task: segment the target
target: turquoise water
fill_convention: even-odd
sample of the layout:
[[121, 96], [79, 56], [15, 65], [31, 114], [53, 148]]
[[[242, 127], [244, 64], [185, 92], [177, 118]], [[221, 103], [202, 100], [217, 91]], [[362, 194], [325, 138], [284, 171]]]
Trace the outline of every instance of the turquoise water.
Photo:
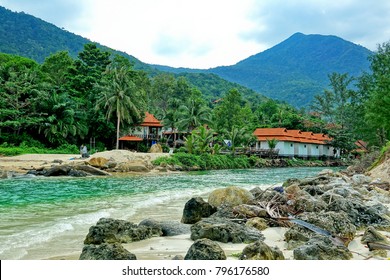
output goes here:
[[268, 168], [270, 169], [227, 170], [161, 175], [131, 176], [96, 178], [48, 178], [10, 179], [0, 180], [0, 259], [46, 259], [60, 256], [79, 255], [83, 245], [83, 241], [90, 226], [94, 225], [100, 217], [109, 217], [137, 222], [145, 218], [154, 218], [158, 220], [179, 220], [185, 203], [189, 199], [194, 196], [201, 196], [207, 199], [207, 194], [214, 189], [234, 185], [249, 189], [260, 187], [278, 186], [288, 178], [300, 178], [314, 175], [324, 168]]

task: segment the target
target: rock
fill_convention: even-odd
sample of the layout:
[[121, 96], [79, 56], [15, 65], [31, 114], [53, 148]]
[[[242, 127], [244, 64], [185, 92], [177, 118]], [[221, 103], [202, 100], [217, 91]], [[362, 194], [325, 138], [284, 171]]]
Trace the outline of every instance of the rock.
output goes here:
[[255, 217], [248, 220], [245, 225], [248, 227], [251, 227], [257, 229], [257, 230], [261, 231], [269, 227], [266, 220], [264, 218], [256, 217]]
[[353, 257], [352, 253], [344, 246], [338, 246], [333, 243], [331, 239], [324, 236], [316, 236], [309, 240], [306, 244], [301, 246], [297, 248], [293, 251], [293, 255], [295, 260], [348, 260]]
[[122, 220], [116, 220], [109, 218], [101, 218], [95, 226], [90, 227], [89, 232], [84, 240], [84, 244], [91, 244], [114, 243], [126, 243], [143, 240], [157, 235], [155, 229], [145, 226], [139, 226], [130, 222]]
[[117, 243], [111, 244], [104, 243], [100, 245], [85, 245], [79, 258], [81, 260], [137, 260], [136, 256], [125, 249], [124, 249], [122, 245]]
[[358, 185], [369, 184], [372, 180], [372, 178], [364, 175], [362, 174], [356, 174], [352, 176], [352, 180], [354, 185]]
[[234, 214], [238, 217], [248, 218], [261, 217], [268, 217], [266, 210], [259, 206], [253, 205], [242, 204], [234, 207], [233, 208], [233, 214]]
[[211, 192], [208, 199], [208, 203], [214, 207], [218, 207], [222, 205], [223, 204], [231, 206], [236, 206], [242, 204], [247, 204], [253, 200], [254, 196], [248, 191], [238, 187], [233, 186], [229, 187], [215, 190]]
[[203, 218], [209, 217], [211, 215], [217, 211], [217, 209], [209, 204], [209, 203], [204, 201], [203, 198], [199, 197], [194, 197], [196, 198], [192, 198], [186, 203], [184, 208], [182, 217], [181, 222], [187, 224], [193, 224], [199, 221]]
[[119, 172], [139, 172], [143, 173], [148, 172], [150, 171], [148, 167], [146, 165], [144, 161], [138, 160], [134, 160], [136, 161], [123, 162], [118, 164], [115, 169]]
[[184, 257], [181, 255], [177, 255], [173, 257], [172, 260], [184, 260]]
[[186, 260], [226, 260], [226, 256], [224, 252], [217, 242], [204, 238], [205, 239], [200, 239], [194, 242], [194, 243], [189, 249], [185, 257], [183, 258]]
[[83, 171], [91, 175], [100, 176], [111, 176], [111, 174], [105, 171], [99, 169], [95, 167], [87, 165], [77, 165], [73, 167], [76, 170]]
[[276, 247], [272, 248], [262, 241], [257, 241], [245, 247], [240, 257], [238, 258], [241, 260], [283, 260], [285, 259], [283, 254], [280, 250], [280, 249]]
[[363, 244], [366, 244], [370, 242], [376, 242], [384, 244], [390, 245], [390, 242], [386, 237], [373, 227], [371, 226], [369, 226], [365, 231], [361, 240], [362, 245]]
[[[337, 237], [344, 242], [345, 245], [349, 245], [347, 244], [354, 239], [356, 232], [356, 228], [349, 219], [347, 214], [343, 212], [336, 212], [330, 211], [328, 212], [322, 212], [312, 213], [308, 212], [298, 215], [299, 219], [325, 230]], [[310, 230], [305, 228], [306, 236], [311, 237], [316, 233]], [[296, 225], [294, 227], [300, 227], [302, 230], [302, 226]]]
[[156, 235], [167, 236], [175, 236], [185, 234], [190, 234], [191, 230], [190, 229], [190, 225], [184, 224], [177, 221], [159, 221], [161, 222], [151, 219], [145, 219], [139, 223], [139, 226], [143, 225], [151, 228], [155, 229], [155, 233]]
[[57, 165], [59, 166], [54, 166], [45, 171], [45, 176], [67, 176], [69, 172], [71, 169], [71, 167], [67, 165]]
[[241, 225], [222, 218], [216, 217], [211, 217], [203, 219], [195, 224], [191, 226], [191, 239], [196, 240], [204, 238], [225, 243], [231, 242], [234, 243], [248, 243], [253, 242], [259, 240], [264, 240], [264, 236], [259, 231], [254, 228], [250, 228], [244, 225]]
[[151, 153], [163, 153], [163, 150], [161, 145], [159, 144], [156, 144], [152, 145], [149, 151]]
[[336, 197], [328, 206], [327, 209], [328, 211], [341, 212], [346, 213], [349, 219], [355, 226], [359, 228], [364, 226], [375, 225], [380, 225], [385, 227], [389, 227], [390, 223], [389, 219], [386, 215], [388, 214], [388, 209], [384, 206], [379, 204], [373, 205], [368, 205], [364, 204], [361, 200], [357, 199], [343, 198]]
[[109, 161], [108, 159], [101, 157], [92, 157], [88, 162], [88, 164], [94, 167], [102, 169], [108, 168], [107, 164]]

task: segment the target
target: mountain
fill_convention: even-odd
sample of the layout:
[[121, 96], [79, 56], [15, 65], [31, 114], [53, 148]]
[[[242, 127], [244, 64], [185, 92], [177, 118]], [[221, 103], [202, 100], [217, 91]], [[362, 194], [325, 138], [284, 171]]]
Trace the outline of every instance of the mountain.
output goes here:
[[322, 93], [329, 85], [328, 75], [334, 72], [342, 74], [347, 72], [351, 76], [357, 77], [365, 71], [369, 71], [370, 64], [368, 58], [372, 54], [370, 50], [335, 36], [313, 35], [305, 35], [301, 33], [296, 33], [281, 43], [265, 51], [252, 56], [233, 65], [213, 68], [206, 70], [176, 68], [154, 65], [158, 69], [175, 73], [196, 73], [203, 72], [216, 74], [225, 79], [247, 87], [274, 99], [285, 101], [297, 107], [304, 107], [309, 105], [314, 95]]
[[274, 99], [284, 100], [298, 107], [303, 107], [309, 104], [314, 95], [321, 93], [329, 84], [328, 75], [334, 72], [341, 73], [347, 73], [352, 76], [357, 77], [365, 71], [369, 71], [370, 64], [368, 58], [373, 52], [361, 46], [352, 43], [335, 36], [313, 35], [305, 35], [301, 33], [296, 33], [281, 43], [265, 51], [250, 57], [232, 66], [220, 67], [210, 69], [209, 72], [215, 73], [223, 78], [243, 85]]

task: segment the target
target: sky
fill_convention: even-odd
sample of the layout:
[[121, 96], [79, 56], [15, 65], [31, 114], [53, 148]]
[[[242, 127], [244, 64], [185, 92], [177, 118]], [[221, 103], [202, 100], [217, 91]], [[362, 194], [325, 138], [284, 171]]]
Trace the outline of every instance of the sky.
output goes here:
[[218, 66], [232, 65], [250, 56], [263, 51], [283, 41], [295, 33], [331, 35], [337, 36], [375, 51], [378, 45], [390, 40], [390, 1], [386, 0], [369, 1], [365, 0], [198, 0], [0, 0], [0, 5], [13, 11], [28, 13], [69, 31], [114, 49], [126, 52], [146, 63], [165, 65], [175, 67], [185, 67], [205, 69]]

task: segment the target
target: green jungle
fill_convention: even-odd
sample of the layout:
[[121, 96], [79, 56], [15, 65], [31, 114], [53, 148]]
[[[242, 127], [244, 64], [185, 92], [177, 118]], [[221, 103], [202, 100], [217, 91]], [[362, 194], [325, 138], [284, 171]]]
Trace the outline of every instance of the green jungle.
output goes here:
[[[96, 139], [96, 149], [100, 151], [117, 147], [117, 140], [123, 131], [142, 122], [145, 112], [150, 112], [163, 122], [166, 128], [187, 132], [185, 146], [180, 150], [195, 154], [216, 153], [223, 145], [223, 139], [232, 139], [232, 148], [251, 146], [254, 142], [253, 131], [259, 127], [282, 127], [329, 134], [333, 139], [331, 144], [341, 149], [345, 155], [355, 149], [354, 142], [359, 139], [369, 142], [371, 148], [382, 148], [390, 138], [390, 42], [378, 45], [378, 50], [369, 57], [371, 71], [358, 77], [352, 77], [345, 73], [329, 73], [329, 89], [318, 93], [309, 107], [298, 109], [288, 104], [270, 99], [250, 91], [245, 91], [240, 87], [227, 87], [223, 96], [216, 96], [202, 91], [202, 85], [194, 86], [184, 77], [166, 73], [151, 74], [141, 70], [137, 70], [129, 59], [117, 53], [110, 52], [93, 43], [87, 43], [75, 59], [65, 50], [49, 55], [42, 64], [25, 57], [0, 53], [0, 154], [7, 155], [37, 152], [78, 153], [78, 146], [92, 138]], [[217, 144], [212, 149], [207, 145], [212, 137]], [[204, 129], [206, 124], [210, 129]]]

